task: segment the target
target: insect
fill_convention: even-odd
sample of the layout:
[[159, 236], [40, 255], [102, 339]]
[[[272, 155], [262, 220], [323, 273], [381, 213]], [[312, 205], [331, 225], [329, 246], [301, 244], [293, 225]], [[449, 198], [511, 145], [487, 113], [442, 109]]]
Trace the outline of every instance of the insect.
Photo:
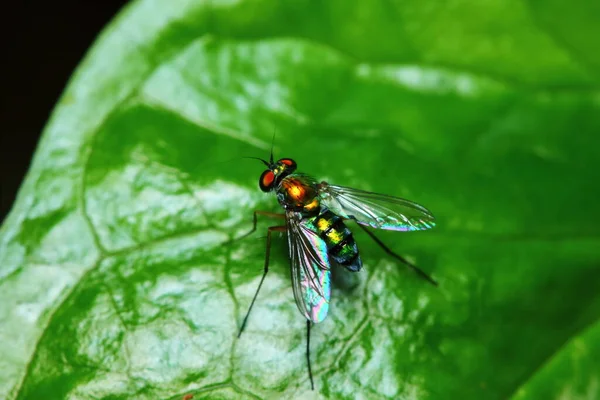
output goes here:
[[314, 389], [310, 358], [310, 325], [323, 321], [328, 313], [331, 290], [331, 264], [336, 263], [353, 272], [361, 270], [362, 262], [357, 245], [351, 232], [344, 221], [354, 221], [388, 254], [405, 264], [427, 281], [437, 286], [437, 282], [420, 269], [395, 253], [373, 234], [368, 228], [398, 231], [413, 231], [429, 229], [435, 227], [435, 219], [431, 212], [422, 206], [404, 199], [316, 181], [312, 176], [296, 172], [297, 163], [289, 158], [282, 158], [274, 163], [272, 150], [269, 161], [249, 156], [260, 161], [268, 167], [259, 177], [259, 187], [263, 192], [274, 193], [285, 213], [253, 211], [253, 228], [238, 239], [244, 238], [257, 230], [257, 215], [284, 219], [286, 224], [267, 228], [266, 251], [263, 275], [243, 321], [238, 336], [242, 334], [269, 269], [271, 238], [272, 232], [287, 232], [294, 299], [300, 312], [306, 318], [307, 334], [306, 357], [311, 388]]

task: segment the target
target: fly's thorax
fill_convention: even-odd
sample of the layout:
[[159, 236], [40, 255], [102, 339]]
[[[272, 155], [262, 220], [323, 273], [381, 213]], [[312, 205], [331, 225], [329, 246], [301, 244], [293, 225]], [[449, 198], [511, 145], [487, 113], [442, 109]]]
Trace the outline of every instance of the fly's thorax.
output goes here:
[[318, 213], [320, 207], [316, 182], [311, 178], [307, 176], [298, 174], [293, 174], [282, 179], [277, 189], [277, 197], [280, 204], [287, 210], [291, 210], [308, 214], [314, 214]]

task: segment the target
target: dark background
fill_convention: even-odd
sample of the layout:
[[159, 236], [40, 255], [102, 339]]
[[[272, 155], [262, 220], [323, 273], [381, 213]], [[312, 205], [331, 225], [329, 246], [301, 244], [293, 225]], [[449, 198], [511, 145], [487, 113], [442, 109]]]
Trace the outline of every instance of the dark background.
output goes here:
[[3, 221], [12, 206], [18, 189], [27, 171], [41, 133], [70, 76], [102, 29], [127, 2], [123, 0], [81, 1], [36, 1], [11, 2], [10, 9], [4, 8], [1, 18], [2, 34], [2, 104], [0, 108], [1, 121], [0, 172], [0, 221]]

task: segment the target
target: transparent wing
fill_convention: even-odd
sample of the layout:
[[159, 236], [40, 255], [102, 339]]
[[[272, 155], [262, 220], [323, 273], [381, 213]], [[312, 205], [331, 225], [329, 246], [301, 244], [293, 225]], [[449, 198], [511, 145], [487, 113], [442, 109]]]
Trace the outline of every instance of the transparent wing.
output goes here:
[[410, 231], [432, 229], [435, 225], [435, 218], [425, 207], [401, 198], [364, 191], [352, 188], [332, 185], [322, 182], [319, 186], [319, 194], [322, 203], [333, 212], [345, 218], [355, 219], [359, 224], [379, 229], [399, 231]]
[[291, 271], [293, 290], [296, 303], [300, 311], [308, 320], [317, 323], [325, 319], [329, 308], [330, 290], [330, 266], [325, 242], [314, 232], [308, 228], [306, 224], [291, 211], [287, 216], [289, 253], [290, 253]]

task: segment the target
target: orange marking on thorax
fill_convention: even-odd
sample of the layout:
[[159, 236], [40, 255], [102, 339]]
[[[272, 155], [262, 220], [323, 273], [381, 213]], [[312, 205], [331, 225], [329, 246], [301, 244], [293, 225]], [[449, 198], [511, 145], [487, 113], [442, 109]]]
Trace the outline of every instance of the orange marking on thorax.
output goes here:
[[295, 201], [301, 202], [306, 198], [307, 192], [305, 185], [299, 181], [295, 179], [288, 179], [283, 182], [284, 187], [289, 197]]
[[305, 205], [304, 208], [307, 211], [312, 211], [316, 209], [319, 205], [319, 202], [316, 197], [311, 202]]
[[281, 190], [285, 195], [284, 203], [291, 205], [297, 209], [301, 208], [306, 212], [313, 212], [319, 208], [319, 201], [316, 190], [310, 183], [304, 180], [293, 177], [286, 177], [281, 183]]

